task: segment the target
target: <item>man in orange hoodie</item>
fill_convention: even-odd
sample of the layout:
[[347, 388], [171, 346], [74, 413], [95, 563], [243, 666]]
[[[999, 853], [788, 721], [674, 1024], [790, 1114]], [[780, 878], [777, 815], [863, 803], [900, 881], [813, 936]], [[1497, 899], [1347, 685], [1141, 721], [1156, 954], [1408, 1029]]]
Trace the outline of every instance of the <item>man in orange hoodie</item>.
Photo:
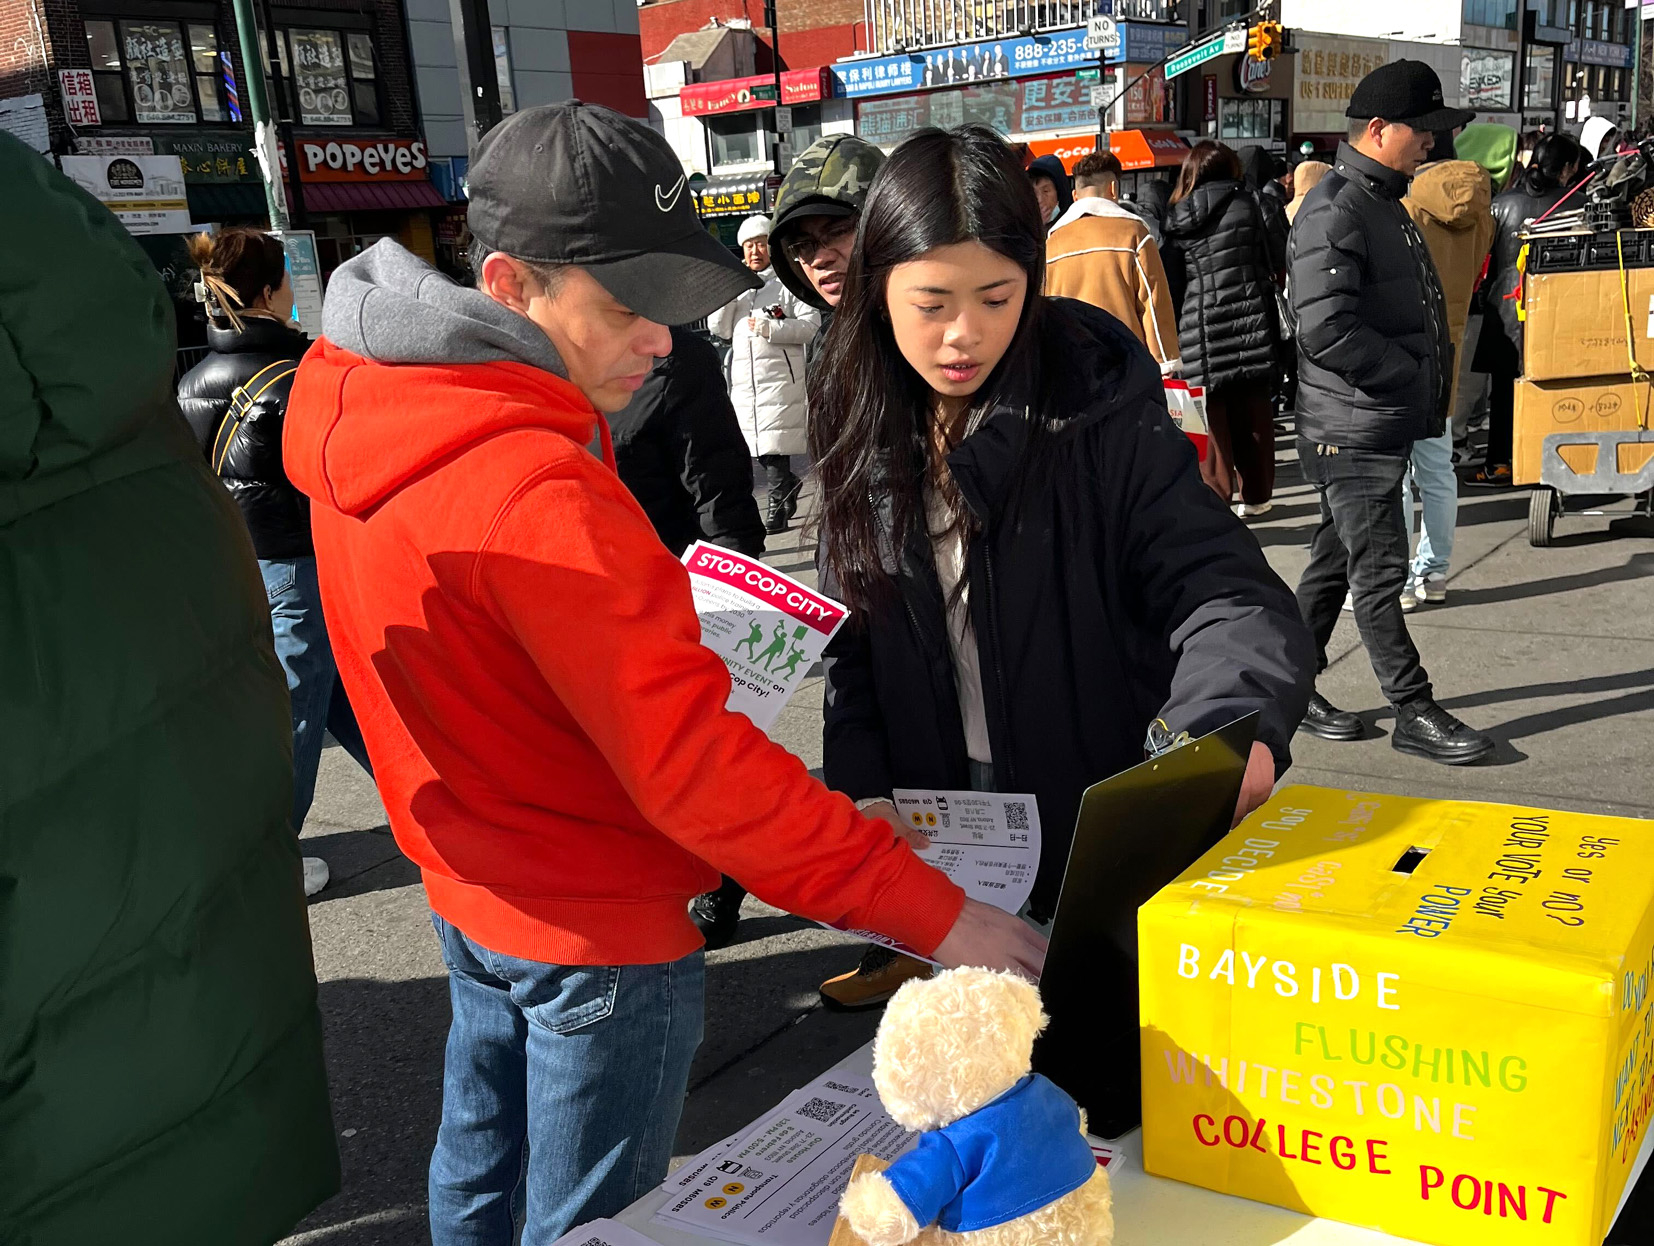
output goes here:
[[664, 1177], [702, 1016], [702, 953], [686, 902], [716, 885], [720, 868], [772, 902], [810, 918], [887, 933], [943, 961], [1038, 970], [1044, 944], [1015, 918], [967, 900], [884, 822], [866, 819], [725, 703], [731, 685], [724, 664], [702, 645], [687, 578], [615, 473], [603, 412], [621, 409], [671, 342], [666, 324], [697, 320], [751, 284], [751, 277], [698, 224], [676, 155], [653, 130], [603, 108], [574, 103], [520, 111], [486, 136], [472, 165], [470, 218], [478, 289], [462, 288], [387, 239], [335, 272], [324, 309], [324, 336], [306, 357], [292, 389], [283, 448], [290, 477], [310, 498], [321, 585], [342, 677], [357, 710], [397, 843], [421, 867], [451, 983], [443, 1117], [429, 1175], [434, 1246], [511, 1243], [514, 1196], [526, 1199], [525, 1243], [541, 1246], [581, 1221], [618, 1211]]

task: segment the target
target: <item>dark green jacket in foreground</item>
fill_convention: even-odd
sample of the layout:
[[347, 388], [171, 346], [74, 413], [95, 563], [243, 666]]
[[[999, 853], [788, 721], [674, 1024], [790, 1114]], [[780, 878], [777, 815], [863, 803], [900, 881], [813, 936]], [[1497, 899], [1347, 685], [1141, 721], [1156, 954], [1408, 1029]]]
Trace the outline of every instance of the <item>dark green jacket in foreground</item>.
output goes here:
[[256, 563], [240, 515], [201, 457], [173, 403], [173, 315], [158, 274], [111, 214], [15, 139], [0, 132], [0, 685], [0, 1241], [10, 1246], [268, 1244], [335, 1190], [339, 1181], [296, 840], [287, 826], [291, 780], [289, 707]]

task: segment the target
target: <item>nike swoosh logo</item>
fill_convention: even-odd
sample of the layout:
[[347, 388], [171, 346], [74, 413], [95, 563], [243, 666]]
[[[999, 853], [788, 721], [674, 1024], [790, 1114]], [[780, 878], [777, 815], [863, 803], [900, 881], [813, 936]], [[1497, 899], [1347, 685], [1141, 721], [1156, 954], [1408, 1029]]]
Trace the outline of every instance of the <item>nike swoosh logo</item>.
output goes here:
[[658, 210], [664, 213], [670, 212], [675, 206], [686, 183], [686, 175], [682, 175], [669, 193], [663, 193], [658, 183], [655, 187], [655, 197]]

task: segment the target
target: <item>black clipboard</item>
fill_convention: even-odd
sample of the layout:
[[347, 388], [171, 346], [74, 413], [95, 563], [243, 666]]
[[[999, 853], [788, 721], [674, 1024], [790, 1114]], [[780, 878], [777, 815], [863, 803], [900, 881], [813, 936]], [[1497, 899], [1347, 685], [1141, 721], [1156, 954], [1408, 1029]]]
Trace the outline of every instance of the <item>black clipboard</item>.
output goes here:
[[1041, 979], [1041, 996], [1051, 1024], [1035, 1046], [1032, 1065], [1087, 1109], [1091, 1133], [1112, 1139], [1141, 1124], [1137, 964], [1137, 910], [1228, 833], [1257, 730], [1256, 712], [1090, 787], [1083, 796]]

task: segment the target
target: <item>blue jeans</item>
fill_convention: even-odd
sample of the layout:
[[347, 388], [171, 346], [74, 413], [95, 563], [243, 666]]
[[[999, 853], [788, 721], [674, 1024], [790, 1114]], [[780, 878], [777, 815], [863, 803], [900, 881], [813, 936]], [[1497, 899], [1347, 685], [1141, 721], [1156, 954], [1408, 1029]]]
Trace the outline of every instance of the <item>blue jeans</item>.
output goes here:
[[315, 558], [307, 557], [289, 560], [260, 560], [272, 621], [276, 654], [286, 675], [292, 706], [294, 781], [291, 821], [295, 833], [301, 831], [313, 798], [325, 728], [371, 777], [372, 769], [361, 733], [339, 680], [324, 621]]
[[1416, 524], [1413, 503], [1415, 489], [1422, 503], [1423, 530], [1411, 568], [1412, 579], [1423, 579], [1431, 575], [1446, 576], [1452, 556], [1456, 523], [1458, 481], [1452, 462], [1452, 435], [1450, 431], [1439, 438], [1414, 442], [1410, 458], [1410, 469], [1406, 478], [1404, 502], [1410, 540]]
[[704, 1004], [704, 957], [700, 951], [672, 963], [631, 966], [558, 966], [510, 957], [488, 950], [433, 913], [449, 980], [453, 1016], [446, 1046], [442, 1118], [429, 1173], [429, 1209], [433, 1246], [511, 1246], [515, 1221], [525, 1215], [521, 1246], [548, 1246], [575, 1225], [619, 1212], [666, 1178], [692, 1059], [702, 1037]]

